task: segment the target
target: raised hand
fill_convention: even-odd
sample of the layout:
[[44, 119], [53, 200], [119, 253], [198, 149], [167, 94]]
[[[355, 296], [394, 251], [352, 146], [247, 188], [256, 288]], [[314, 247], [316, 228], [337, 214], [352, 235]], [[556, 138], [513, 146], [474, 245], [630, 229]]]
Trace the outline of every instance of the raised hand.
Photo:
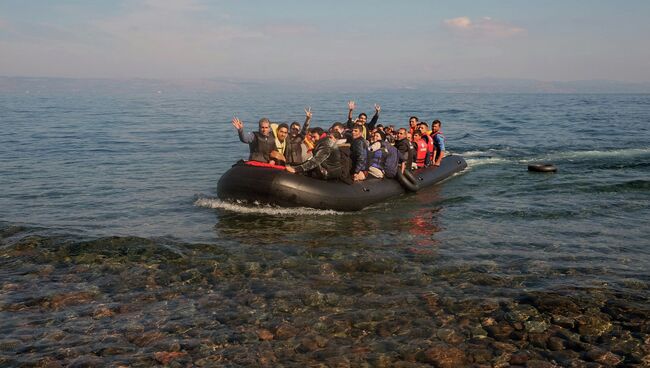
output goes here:
[[237, 117], [233, 117], [232, 121], [232, 125], [238, 130], [242, 130], [243, 128], [243, 122], [239, 119]]
[[375, 103], [374, 105], [375, 109], [375, 112], [378, 113], [380, 112], [381, 108], [381, 106]]
[[308, 107], [304, 109], [305, 113], [306, 119], [310, 120], [312, 117], [311, 107]]
[[354, 110], [356, 106], [354, 101], [350, 100], [348, 103], [348, 107], [350, 111]]

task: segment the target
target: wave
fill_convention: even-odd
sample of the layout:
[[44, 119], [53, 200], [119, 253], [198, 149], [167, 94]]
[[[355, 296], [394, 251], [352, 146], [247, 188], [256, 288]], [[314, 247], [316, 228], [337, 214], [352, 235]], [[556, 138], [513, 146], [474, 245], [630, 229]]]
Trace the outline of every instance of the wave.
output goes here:
[[650, 181], [646, 180], [632, 180], [626, 182], [608, 185], [597, 186], [589, 189], [588, 191], [601, 192], [646, 192], [650, 191]]
[[[468, 166], [473, 167], [492, 164], [501, 164], [510, 162], [520, 164], [528, 164], [532, 162], [563, 160], [588, 159], [617, 158], [629, 158], [650, 155], [650, 148], [632, 148], [628, 149], [599, 150], [579, 151], [571, 151], [557, 152], [539, 156], [527, 157], [501, 157], [498, 152], [509, 151], [508, 149], [503, 150], [497, 149], [488, 149], [484, 151], [476, 150], [458, 153], [466, 159]], [[646, 167], [647, 163], [632, 162], [624, 167]], [[613, 168], [622, 168], [615, 165]]]
[[569, 159], [592, 158], [622, 157], [630, 157], [641, 156], [650, 154], [650, 148], [631, 148], [627, 149], [599, 150], [577, 151], [571, 151], [559, 152], [547, 155], [543, 159]]
[[489, 165], [502, 164], [511, 162], [512, 161], [504, 158], [496, 157], [486, 157], [482, 158], [470, 158], [466, 159], [467, 164], [469, 169], [485, 165]]
[[442, 110], [438, 110], [437, 113], [446, 114], [458, 114], [466, 112], [466, 110], [458, 109], [446, 109]]
[[211, 198], [198, 198], [194, 203], [195, 206], [214, 209], [220, 209], [243, 214], [261, 214], [275, 216], [288, 216], [286, 215], [297, 216], [312, 215], [312, 216], [335, 215], [341, 215], [345, 213], [332, 210], [324, 210], [302, 207], [287, 208], [261, 204], [257, 202], [249, 203], [241, 201], [233, 202], [223, 201], [219, 199]]

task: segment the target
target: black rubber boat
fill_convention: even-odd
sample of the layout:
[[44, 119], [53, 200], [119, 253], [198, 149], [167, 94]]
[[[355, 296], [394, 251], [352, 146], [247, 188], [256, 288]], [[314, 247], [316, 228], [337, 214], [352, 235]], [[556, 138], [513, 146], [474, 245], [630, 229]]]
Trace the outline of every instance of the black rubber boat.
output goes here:
[[[337, 181], [326, 181], [312, 178], [302, 175], [293, 174], [274, 168], [250, 166], [240, 161], [226, 172], [218, 182], [218, 197], [223, 200], [230, 201], [244, 201], [248, 203], [260, 203], [278, 205], [284, 207], [308, 207], [320, 209], [329, 209], [341, 211], [355, 211], [360, 210], [372, 204], [384, 201], [389, 198], [397, 196], [408, 191], [395, 179], [370, 179], [350, 185]], [[432, 167], [416, 170], [413, 175], [419, 189], [435, 184], [466, 168], [467, 164], [461, 156], [451, 155], [443, 158], [439, 167]]]

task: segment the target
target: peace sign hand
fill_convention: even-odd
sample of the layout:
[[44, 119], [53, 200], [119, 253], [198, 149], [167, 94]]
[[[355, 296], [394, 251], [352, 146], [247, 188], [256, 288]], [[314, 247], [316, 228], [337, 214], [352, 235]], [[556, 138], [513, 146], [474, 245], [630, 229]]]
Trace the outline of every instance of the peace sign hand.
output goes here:
[[238, 130], [242, 130], [243, 128], [243, 122], [239, 119], [237, 117], [233, 117], [232, 121], [232, 125]]

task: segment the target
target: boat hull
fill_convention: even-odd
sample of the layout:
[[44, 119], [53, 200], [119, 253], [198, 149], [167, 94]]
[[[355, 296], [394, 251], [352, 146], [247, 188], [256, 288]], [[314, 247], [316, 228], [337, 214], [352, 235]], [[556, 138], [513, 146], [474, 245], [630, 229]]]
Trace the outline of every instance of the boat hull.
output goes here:
[[[250, 203], [255, 202], [276, 205], [284, 207], [308, 207], [320, 209], [330, 209], [340, 211], [357, 211], [371, 205], [405, 193], [407, 191], [394, 179], [378, 179], [372, 178], [349, 185], [339, 181], [325, 181], [272, 168], [250, 166], [243, 164], [236, 164], [223, 175], [218, 183], [217, 194], [220, 199], [228, 201], [244, 201]], [[443, 158], [440, 167], [432, 167], [416, 170], [414, 174], [418, 181], [418, 185], [420, 189], [437, 183], [466, 168], [467, 164], [461, 156], [451, 155]]]

